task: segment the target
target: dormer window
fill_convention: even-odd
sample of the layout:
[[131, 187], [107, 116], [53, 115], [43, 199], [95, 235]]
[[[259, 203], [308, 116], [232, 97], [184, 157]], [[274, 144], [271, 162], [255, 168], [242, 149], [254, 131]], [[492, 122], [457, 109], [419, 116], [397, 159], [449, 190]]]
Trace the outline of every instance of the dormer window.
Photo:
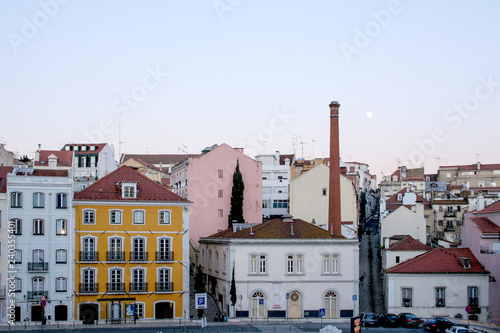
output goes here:
[[57, 165], [57, 158], [49, 158], [49, 167], [56, 167]]
[[136, 198], [137, 196], [137, 184], [133, 183], [122, 183], [122, 198]]
[[96, 146], [95, 145], [91, 145], [90, 147], [90, 151], [95, 151], [96, 150]]
[[402, 201], [402, 194], [400, 193], [398, 193], [397, 198], [398, 201]]
[[467, 269], [471, 268], [471, 259], [469, 258], [462, 257], [460, 258], [459, 258], [461, 262], [461, 263], [465, 269]]

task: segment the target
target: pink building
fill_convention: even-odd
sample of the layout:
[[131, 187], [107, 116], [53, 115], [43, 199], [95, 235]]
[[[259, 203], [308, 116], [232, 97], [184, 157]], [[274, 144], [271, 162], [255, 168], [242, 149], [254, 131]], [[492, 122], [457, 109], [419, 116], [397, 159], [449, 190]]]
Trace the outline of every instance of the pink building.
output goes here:
[[243, 215], [246, 223], [262, 223], [262, 164], [244, 154], [243, 149], [233, 148], [225, 144], [205, 148], [200, 156], [190, 157], [173, 167], [171, 171], [171, 183], [173, 187], [173, 192], [193, 202], [189, 209], [190, 223], [190, 237], [197, 245], [200, 237], [207, 237], [217, 232], [228, 228], [231, 196], [233, 181], [233, 175], [238, 160], [244, 184], [244, 194]]
[[462, 246], [470, 248], [473, 253], [483, 266], [491, 273], [489, 287], [489, 311], [491, 314], [491, 322], [500, 324], [500, 200], [485, 208], [475, 212], [465, 214], [464, 226], [462, 228]]

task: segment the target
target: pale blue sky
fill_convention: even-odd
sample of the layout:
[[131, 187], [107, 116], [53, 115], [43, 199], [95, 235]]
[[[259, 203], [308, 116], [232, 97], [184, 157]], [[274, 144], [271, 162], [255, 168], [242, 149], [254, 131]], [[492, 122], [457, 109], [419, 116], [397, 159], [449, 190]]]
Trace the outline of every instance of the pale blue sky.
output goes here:
[[279, 151], [290, 154], [295, 146], [298, 157], [327, 157], [329, 149], [329, 102], [337, 99], [341, 104], [341, 150], [343, 160], [365, 162], [379, 179], [397, 168], [397, 159], [411, 161], [414, 168], [424, 162], [428, 173], [436, 172], [438, 156], [443, 164], [474, 164], [478, 153], [481, 163], [499, 163], [500, 155], [497, 147], [500, 97], [500, 30], [498, 1], [296, 1], [292, 0], [114, 1], [41, 0], [37, 1], [3, 1], [0, 6], [0, 107], [4, 116], [0, 126], [0, 139], [7, 143], [7, 149], [32, 156], [39, 142], [46, 149], [59, 149], [67, 142], [88, 142], [93, 138], [112, 143], [118, 153], [118, 116], [122, 111], [121, 151], [131, 153], [178, 153], [181, 148], [193, 154], [214, 143], [226, 143], [235, 147], [244, 147], [249, 154]]

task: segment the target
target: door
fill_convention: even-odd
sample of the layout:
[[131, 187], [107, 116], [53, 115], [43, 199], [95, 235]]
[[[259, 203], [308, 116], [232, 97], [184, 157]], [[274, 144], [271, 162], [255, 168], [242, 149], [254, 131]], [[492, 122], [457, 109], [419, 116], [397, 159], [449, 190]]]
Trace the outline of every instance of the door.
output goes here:
[[325, 318], [336, 318], [337, 316], [337, 296], [335, 292], [331, 291], [330, 291], [325, 294], [324, 302], [325, 304]]
[[173, 303], [169, 302], [159, 302], [155, 304], [155, 319], [166, 319], [173, 318]]
[[83, 260], [96, 260], [95, 256], [94, 254], [96, 250], [95, 247], [95, 240], [92, 238], [84, 238], [83, 241]]
[[57, 321], [64, 321], [68, 320], [67, 311], [67, 306], [65, 305], [56, 305], [54, 308], [54, 320]]
[[302, 304], [301, 295], [298, 291], [294, 291], [290, 293], [288, 301], [288, 317], [291, 318], [301, 318], [302, 316]]
[[121, 319], [121, 303], [112, 302], [111, 304], [110, 302], [110, 319], [115, 320]]

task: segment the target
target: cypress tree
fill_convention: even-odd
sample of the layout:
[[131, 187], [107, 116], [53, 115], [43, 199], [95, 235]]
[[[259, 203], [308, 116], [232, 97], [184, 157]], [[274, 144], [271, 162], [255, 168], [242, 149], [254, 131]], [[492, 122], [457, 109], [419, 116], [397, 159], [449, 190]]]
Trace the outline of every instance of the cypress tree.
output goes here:
[[236, 304], [237, 298], [236, 291], [234, 267], [233, 265], [232, 277], [230, 291], [230, 300], [232, 305], [234, 306]]
[[233, 175], [233, 184], [231, 196], [231, 205], [229, 217], [229, 228], [231, 228], [234, 220], [240, 223], [244, 223], [243, 212], [243, 200], [244, 184], [241, 173], [239, 167], [239, 161], [238, 159], [235, 171]]

